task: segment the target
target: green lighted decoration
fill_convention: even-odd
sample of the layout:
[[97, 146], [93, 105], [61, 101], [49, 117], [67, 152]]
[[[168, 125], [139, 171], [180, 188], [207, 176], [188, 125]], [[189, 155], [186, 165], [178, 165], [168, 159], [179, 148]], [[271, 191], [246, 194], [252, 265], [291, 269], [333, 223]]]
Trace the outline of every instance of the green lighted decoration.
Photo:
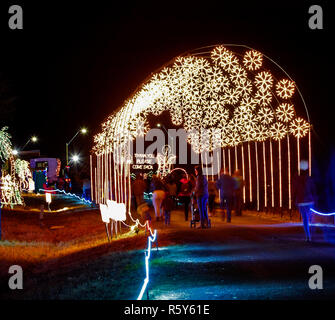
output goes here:
[[[21, 180], [20, 176], [22, 176], [21, 171], [16, 179], [16, 173], [21, 170], [16, 165], [15, 160], [13, 154], [12, 146], [10, 138], [11, 138], [10, 134], [6, 131], [9, 129], [5, 127], [0, 130], [0, 158], [1, 162], [0, 187], [0, 191], [1, 207], [7, 205], [12, 207], [15, 205], [23, 205], [23, 200], [21, 194]], [[6, 166], [2, 167], [5, 163]]]

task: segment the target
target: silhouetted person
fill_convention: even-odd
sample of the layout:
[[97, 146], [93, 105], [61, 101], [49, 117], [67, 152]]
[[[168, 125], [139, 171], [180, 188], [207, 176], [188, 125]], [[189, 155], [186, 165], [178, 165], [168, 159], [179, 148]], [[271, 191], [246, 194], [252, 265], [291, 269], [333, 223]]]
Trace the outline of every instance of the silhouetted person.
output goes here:
[[214, 213], [215, 203], [216, 193], [217, 191], [215, 181], [210, 180], [209, 182], [208, 180], [208, 190], [209, 196], [208, 203], [209, 211], [212, 215]]
[[138, 175], [136, 179], [133, 183], [132, 190], [135, 197], [135, 210], [144, 200], [144, 193], [146, 189], [146, 184], [143, 179], [141, 175]]
[[302, 160], [300, 163], [301, 170], [300, 175], [296, 175], [293, 180], [292, 187], [292, 192], [293, 190], [292, 196], [293, 200], [300, 212], [303, 222], [304, 229], [306, 236], [306, 241], [311, 242], [311, 236], [309, 224], [310, 210], [313, 206], [315, 202], [316, 198], [316, 191], [314, 183], [312, 179], [308, 174], [308, 163], [306, 160]]
[[235, 182], [234, 198], [234, 202], [235, 212], [236, 216], [241, 216], [242, 214], [242, 197], [243, 187], [245, 182], [244, 182], [243, 178], [240, 173], [240, 170], [237, 169], [232, 176]]
[[207, 211], [208, 191], [208, 182], [205, 176], [203, 175], [201, 166], [196, 166], [195, 168], [196, 180], [195, 190], [195, 194], [197, 198], [197, 202], [199, 210], [200, 216], [201, 228], [205, 228], [208, 227], [208, 215]]
[[216, 184], [217, 187], [220, 191], [220, 205], [221, 209], [226, 209], [227, 213], [227, 222], [230, 223], [231, 221], [231, 212], [233, 204], [234, 198], [235, 186], [235, 182], [233, 178], [229, 175], [227, 167], [223, 173], [217, 181]]
[[180, 191], [178, 195], [179, 200], [184, 204], [184, 209], [185, 221], [189, 220], [188, 219], [189, 207], [191, 194], [192, 192], [192, 185], [190, 181], [186, 178], [186, 174], [180, 181], [181, 185], [180, 186]]
[[154, 208], [155, 211], [156, 221], [159, 221], [162, 217], [162, 213], [161, 204], [165, 197], [165, 193], [166, 189], [161, 179], [156, 176], [153, 176], [151, 184], [152, 197], [152, 201]]
[[161, 204], [162, 209], [163, 209], [165, 225], [170, 225], [170, 223], [171, 211], [172, 211], [174, 206], [174, 202], [173, 198], [168, 191], [165, 194], [165, 196]]

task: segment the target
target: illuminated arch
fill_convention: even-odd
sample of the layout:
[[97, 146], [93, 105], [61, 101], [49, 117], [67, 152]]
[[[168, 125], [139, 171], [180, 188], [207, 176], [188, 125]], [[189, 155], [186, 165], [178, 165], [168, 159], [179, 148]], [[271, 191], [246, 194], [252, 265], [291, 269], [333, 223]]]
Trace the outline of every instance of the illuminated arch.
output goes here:
[[[271, 195], [269, 199], [271, 206], [275, 207], [275, 184], [279, 185], [279, 196], [277, 202], [282, 208], [282, 140], [287, 139], [287, 167], [289, 196], [288, 207], [291, 208], [291, 154], [290, 135], [297, 139], [297, 165], [299, 173], [300, 140], [308, 135], [310, 171], [311, 175], [310, 120], [304, 99], [295, 82], [281, 66], [259, 51], [244, 45], [227, 44], [199, 48], [174, 58], [149, 76], [123, 104], [123, 105], [102, 124], [103, 131], [94, 137], [94, 151], [100, 161], [99, 170], [106, 170], [106, 162], [117, 147], [123, 146], [124, 150], [117, 155], [121, 158], [125, 156], [128, 143], [145, 134], [150, 129], [147, 119], [149, 113], [158, 116], [164, 111], [169, 111], [173, 125], [182, 127], [189, 133], [188, 142], [195, 152], [211, 151], [222, 147], [224, 159], [226, 149], [229, 171], [233, 166], [231, 159], [231, 151], [235, 156], [235, 169], [242, 167], [243, 177], [248, 180], [248, 190], [244, 189], [244, 201], [246, 201], [246, 191], [249, 191], [249, 202], [253, 201], [253, 168], [256, 163], [257, 209], [259, 209], [260, 172], [257, 146], [259, 142], [263, 145], [264, 187], [264, 205], [268, 205], [267, 192], [267, 179], [271, 181]], [[278, 144], [278, 182], [275, 182], [273, 163], [273, 144]], [[294, 108], [296, 104], [305, 109], [303, 115]], [[110, 178], [104, 172], [98, 173], [100, 177]], [[250, 159], [255, 152], [256, 162]], [[266, 163], [266, 157], [270, 157], [270, 164]], [[209, 139], [203, 139], [203, 131]], [[244, 158], [248, 158], [247, 164]]]

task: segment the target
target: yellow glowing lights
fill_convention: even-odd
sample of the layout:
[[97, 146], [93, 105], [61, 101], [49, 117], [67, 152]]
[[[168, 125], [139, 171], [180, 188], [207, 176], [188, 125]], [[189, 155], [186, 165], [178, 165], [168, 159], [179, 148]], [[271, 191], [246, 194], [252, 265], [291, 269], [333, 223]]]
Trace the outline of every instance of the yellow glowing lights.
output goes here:
[[258, 112], [258, 119], [263, 125], [267, 125], [273, 122], [274, 118], [274, 114], [272, 110], [268, 107], [262, 107], [264, 108], [260, 108]]
[[295, 84], [293, 81], [286, 79], [281, 79], [276, 85], [276, 93], [280, 98], [285, 99], [291, 98], [293, 96], [295, 89]]
[[287, 130], [285, 126], [281, 123], [274, 123], [270, 128], [270, 133], [271, 137], [275, 140], [280, 140], [286, 136], [287, 132]]
[[297, 118], [293, 120], [290, 125], [290, 132], [297, 138], [301, 138], [307, 135], [308, 132], [310, 128], [310, 124], [308, 122], [301, 118]]
[[[187, 132], [198, 131], [189, 136], [187, 140], [196, 152], [210, 151], [218, 147], [232, 147], [244, 141], [264, 141], [269, 138], [281, 139], [285, 136], [283, 122], [289, 129], [289, 133], [299, 137], [306, 133], [305, 122], [295, 122], [295, 106], [277, 99], [287, 99], [293, 95], [295, 88], [294, 82], [287, 79], [280, 80], [276, 85], [276, 90], [273, 90], [274, 78], [269, 70], [262, 70], [264, 57], [260, 52], [253, 50], [246, 50], [242, 56], [235, 53], [223, 46], [216, 46], [203, 57], [199, 55], [190, 55], [179, 57], [156, 73], [148, 80], [125, 102], [120, 110], [109, 117], [102, 127], [102, 132], [94, 137], [94, 150], [96, 154], [113, 152], [115, 145], [125, 144], [139, 137], [144, 136], [150, 129], [147, 117], [150, 113], [157, 116], [168, 110], [173, 125], [182, 126]], [[273, 108], [274, 101], [279, 104], [277, 108]]]
[[272, 99], [272, 95], [270, 91], [264, 91], [260, 90], [256, 92], [255, 98], [259, 105], [262, 106], [267, 106], [271, 103]]
[[276, 110], [276, 115], [280, 121], [284, 122], [288, 122], [292, 120], [295, 114], [294, 107], [292, 104], [284, 103], [283, 103], [279, 105]]
[[254, 82], [257, 88], [261, 91], [266, 91], [271, 89], [273, 85], [273, 77], [270, 72], [264, 71], [259, 73], [255, 76], [255, 78]]
[[260, 69], [262, 65], [263, 61], [263, 55], [257, 51], [253, 50], [249, 50], [251, 51], [247, 51], [244, 56], [243, 62], [245, 66], [248, 70], [253, 71]]

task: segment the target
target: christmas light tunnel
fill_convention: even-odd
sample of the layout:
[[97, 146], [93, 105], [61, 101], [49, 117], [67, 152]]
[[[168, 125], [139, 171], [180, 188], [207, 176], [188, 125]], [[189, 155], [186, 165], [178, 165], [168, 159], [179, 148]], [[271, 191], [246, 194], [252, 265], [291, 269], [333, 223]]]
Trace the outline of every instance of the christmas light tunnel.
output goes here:
[[[217, 172], [211, 171], [212, 179], [219, 174], [221, 168], [228, 167], [229, 173], [241, 168], [243, 177], [246, 182], [243, 192], [243, 201], [255, 204], [257, 210], [268, 208], [292, 208], [292, 193], [291, 184], [293, 174], [300, 174], [300, 159], [307, 155], [309, 164], [309, 175], [311, 175], [311, 126], [307, 108], [302, 95], [296, 84], [283, 68], [270, 58], [256, 50], [243, 45], [219, 45], [201, 48], [172, 59], [144, 81], [116, 112], [109, 116], [102, 126], [102, 132], [94, 137], [95, 144], [90, 159], [91, 191], [91, 199], [101, 206], [102, 219], [106, 224], [106, 231], [108, 236], [108, 223], [118, 221], [112, 218], [108, 203], [112, 201], [123, 205], [133, 224], [129, 225], [123, 220], [119, 221], [133, 231], [138, 227], [149, 229], [148, 246], [145, 260], [146, 276], [138, 298], [141, 299], [149, 281], [149, 264], [151, 244], [156, 238], [156, 232], [152, 232], [148, 221], [141, 223], [139, 219], [134, 219], [131, 212], [131, 166], [133, 162], [132, 145], [136, 139], [144, 137], [150, 131], [148, 115], [160, 116], [165, 111], [169, 112], [173, 125], [182, 127], [188, 132], [187, 141], [199, 156], [202, 166], [206, 165], [204, 154], [211, 153], [221, 159]], [[168, 174], [176, 157], [167, 149], [157, 151], [158, 176], [164, 176]]]
[[[94, 137], [95, 144], [90, 158], [92, 190], [91, 198], [97, 203], [107, 204], [107, 200], [113, 200], [126, 206], [126, 212], [131, 216], [131, 166], [133, 161], [132, 146], [138, 138], [143, 138], [150, 130], [148, 116], [160, 116], [165, 110], [169, 112], [173, 125], [184, 128], [188, 133], [187, 142], [199, 156], [201, 165], [206, 166], [205, 153], [214, 154], [221, 159], [220, 167], [216, 172], [211, 172], [212, 179], [219, 174], [219, 169], [227, 166], [230, 173], [239, 168], [246, 183], [243, 192], [243, 201], [252, 205], [258, 210], [271, 209], [292, 209], [292, 189], [291, 184], [293, 175], [300, 174], [300, 159], [307, 158], [309, 163], [309, 172], [311, 176], [311, 126], [307, 108], [297, 85], [281, 66], [265, 55], [244, 45], [219, 45], [197, 49], [173, 59], [163, 66], [142, 83], [117, 111], [110, 115], [102, 125], [102, 131]], [[165, 164], [170, 165], [163, 153], [156, 160], [165, 175]]]

